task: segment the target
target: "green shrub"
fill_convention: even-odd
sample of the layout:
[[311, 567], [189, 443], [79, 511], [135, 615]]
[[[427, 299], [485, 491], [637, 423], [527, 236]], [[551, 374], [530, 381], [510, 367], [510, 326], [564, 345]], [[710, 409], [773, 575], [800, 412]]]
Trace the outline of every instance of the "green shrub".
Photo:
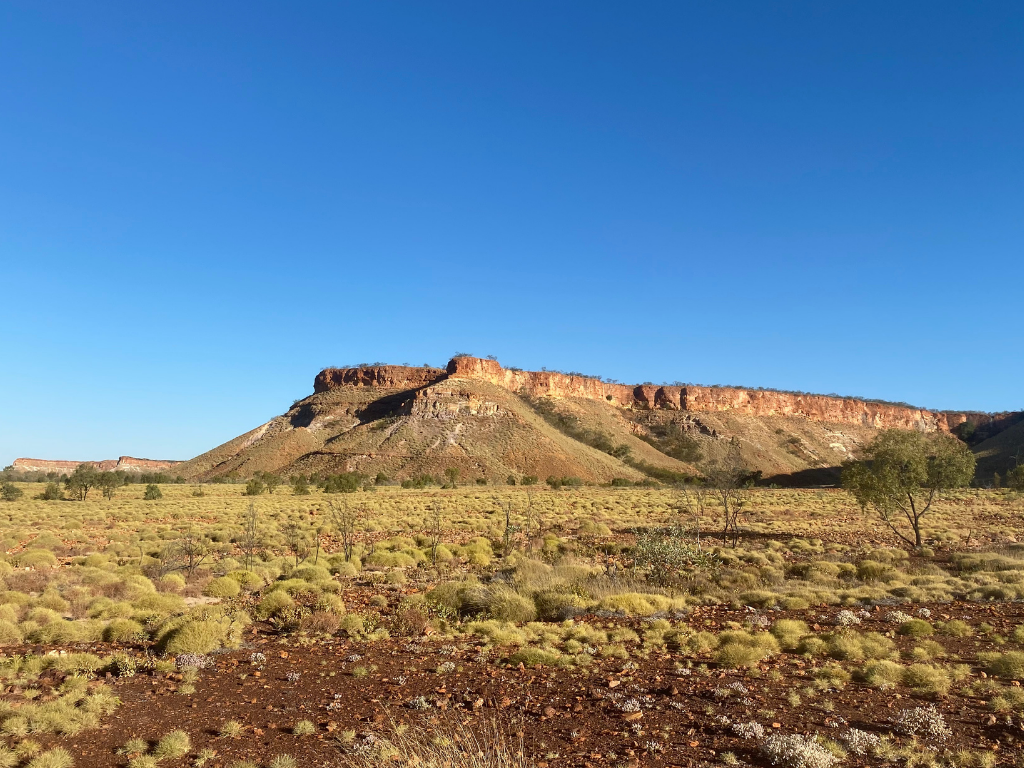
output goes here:
[[785, 619], [781, 619], [774, 622], [770, 630], [771, 634], [777, 639], [782, 649], [789, 650], [795, 649], [800, 645], [800, 641], [811, 632], [806, 623], [799, 620]]
[[210, 620], [186, 620], [162, 636], [158, 644], [158, 648], [165, 653], [176, 655], [186, 653], [206, 654], [223, 646], [227, 638], [230, 622], [225, 620], [208, 619]]
[[11, 482], [3, 482], [0, 486], [0, 497], [5, 501], [16, 501], [24, 495], [23, 491]]
[[40, 549], [27, 549], [15, 557], [16, 564], [20, 567], [37, 569], [53, 568], [57, 567], [58, 562], [54, 554], [48, 550]]
[[275, 590], [267, 593], [261, 600], [257, 606], [255, 612], [257, 617], [262, 620], [266, 620], [277, 614], [281, 611], [294, 605], [295, 601], [286, 591], [280, 590]]
[[928, 622], [921, 619], [912, 619], [909, 621], [905, 622], [899, 626], [898, 631], [901, 635], [917, 638], [930, 636], [934, 633], [934, 629]]
[[917, 663], [911, 665], [905, 669], [902, 678], [902, 683], [918, 693], [933, 695], [945, 695], [952, 685], [952, 681], [948, 673], [940, 667]]
[[5, 620], [0, 620], [0, 646], [20, 644], [23, 640], [23, 636], [21, 630], [12, 622]]
[[987, 672], [1002, 679], [1017, 680], [1024, 679], [1024, 652], [1013, 651], [1005, 653], [979, 653], [978, 658], [985, 666]]
[[876, 632], [870, 632], [861, 634], [854, 631], [845, 630], [831, 634], [827, 641], [827, 654], [831, 657], [838, 660], [858, 661], [874, 659], [885, 659], [895, 655], [895, 645], [890, 639]]
[[573, 659], [553, 650], [545, 650], [534, 647], [527, 647], [521, 649], [508, 658], [508, 663], [515, 665], [522, 663], [525, 667], [542, 666], [551, 666], [556, 667], [572, 665]]
[[659, 594], [637, 593], [620, 593], [603, 598], [598, 605], [600, 610], [620, 611], [629, 616], [650, 616], [655, 614], [685, 607], [686, 601], [682, 598], [673, 599]]
[[136, 642], [145, 639], [146, 635], [142, 625], [130, 619], [121, 618], [111, 620], [105, 628], [103, 634], [103, 638], [106, 642], [117, 643]]
[[74, 761], [71, 753], [62, 748], [58, 747], [42, 753], [35, 757], [27, 764], [27, 768], [72, 768]]
[[224, 577], [216, 578], [209, 582], [203, 590], [204, 595], [221, 598], [229, 598], [237, 596], [241, 591], [241, 586], [238, 581], [225, 575]]
[[719, 634], [719, 646], [715, 656], [716, 662], [726, 668], [740, 668], [754, 666], [761, 661], [779, 652], [779, 643], [772, 634], [764, 632], [750, 633], [743, 631], [728, 631]]
[[151, 483], [146, 486], [143, 497], [144, 500], [157, 500], [163, 498], [162, 492], [158, 485]]
[[191, 748], [191, 743], [189, 735], [184, 730], [176, 730], [167, 734], [160, 739], [153, 751], [153, 756], [158, 760], [169, 759], [173, 760], [182, 757], [188, 753]]
[[297, 736], [305, 736], [314, 734], [317, 730], [316, 726], [311, 720], [301, 720], [294, 725], [292, 729], [292, 733]]
[[894, 687], [903, 680], [904, 667], [896, 663], [886, 660], [868, 661], [858, 672], [858, 678], [870, 686], [884, 689]]
[[461, 612], [466, 615], [484, 615], [496, 620], [523, 623], [536, 619], [537, 612], [533, 601], [502, 585], [472, 585], [461, 592]]
[[851, 674], [847, 671], [837, 664], [828, 664], [814, 671], [815, 679], [833, 688], [842, 689], [851, 679]]
[[1020, 687], [1010, 687], [1001, 689], [1000, 693], [989, 702], [990, 708], [997, 712], [1019, 712], [1024, 710], [1024, 688]]
[[954, 637], [962, 638], [972, 636], [974, 632], [972, 627], [964, 621], [958, 619], [954, 619], [938, 625], [941, 633]]
[[332, 581], [331, 573], [328, 569], [322, 566], [314, 565], [304, 565], [297, 568], [293, 569], [289, 575], [290, 579], [301, 579], [305, 581], [314, 583], [319, 582]]

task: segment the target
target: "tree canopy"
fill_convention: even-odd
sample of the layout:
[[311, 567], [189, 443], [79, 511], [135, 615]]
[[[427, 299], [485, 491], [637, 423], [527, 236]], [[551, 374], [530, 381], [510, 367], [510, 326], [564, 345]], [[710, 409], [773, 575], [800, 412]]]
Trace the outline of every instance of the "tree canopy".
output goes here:
[[846, 463], [842, 476], [843, 487], [850, 492], [864, 509], [873, 509], [881, 521], [906, 543], [916, 547], [922, 547], [922, 518], [930, 511], [935, 500], [946, 491], [968, 485], [974, 477], [976, 460], [968, 446], [952, 435], [944, 434], [928, 436], [918, 432], [892, 429], [881, 432], [865, 449], [863, 460]]

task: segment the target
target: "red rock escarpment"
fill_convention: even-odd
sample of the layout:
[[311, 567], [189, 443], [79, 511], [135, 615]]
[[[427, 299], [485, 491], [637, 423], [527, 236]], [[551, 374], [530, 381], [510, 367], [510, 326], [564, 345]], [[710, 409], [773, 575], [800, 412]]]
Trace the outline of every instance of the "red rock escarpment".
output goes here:
[[48, 460], [25, 458], [16, 458], [12, 464], [13, 468], [20, 471], [33, 472], [55, 472], [59, 474], [71, 474], [77, 466], [84, 463], [94, 466], [101, 471], [148, 472], [160, 471], [169, 469], [182, 462], [176, 461], [141, 459], [128, 456], [122, 456], [115, 460], [89, 461]]
[[632, 409], [660, 409], [696, 412], [733, 412], [754, 417], [795, 416], [826, 423], [865, 425], [881, 429], [892, 428], [947, 432], [953, 427], [973, 418], [970, 414], [936, 412], [912, 407], [847, 398], [723, 387], [635, 385], [607, 383], [596, 378], [552, 372], [532, 372], [504, 369], [497, 361], [465, 356], [452, 359], [445, 369], [386, 366], [323, 370], [315, 379], [315, 392], [321, 392], [342, 386], [375, 386], [394, 389], [418, 389], [445, 379], [483, 380], [528, 397], [586, 398]]
[[343, 386], [372, 387], [407, 390], [420, 388], [444, 379], [447, 374], [443, 369], [402, 366], [364, 366], [355, 368], [328, 368], [321, 371], [314, 380], [314, 393], [320, 393]]

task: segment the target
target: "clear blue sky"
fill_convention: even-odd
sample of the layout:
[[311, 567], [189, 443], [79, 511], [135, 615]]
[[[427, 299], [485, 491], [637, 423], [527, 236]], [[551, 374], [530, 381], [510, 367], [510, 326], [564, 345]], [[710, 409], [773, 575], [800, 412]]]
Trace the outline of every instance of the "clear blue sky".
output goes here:
[[0, 453], [0, 466], [19, 456], [98, 460], [122, 454], [186, 459], [261, 423], [311, 391], [314, 374], [325, 365], [378, 361], [443, 364], [454, 351], [497, 355], [504, 364], [580, 370], [629, 382], [686, 380], [866, 395], [940, 408], [1024, 409], [1021, 291], [1024, 272], [1024, 7], [1019, 3], [479, 3], [306, 2], [42, 3], [25, 1], [0, 5]]

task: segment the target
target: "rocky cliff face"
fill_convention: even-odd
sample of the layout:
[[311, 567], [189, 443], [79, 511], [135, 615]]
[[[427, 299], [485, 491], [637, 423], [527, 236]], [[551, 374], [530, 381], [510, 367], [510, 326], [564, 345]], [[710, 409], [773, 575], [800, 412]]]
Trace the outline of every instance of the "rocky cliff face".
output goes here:
[[695, 412], [715, 412], [730, 411], [749, 416], [797, 416], [820, 422], [863, 425], [881, 429], [894, 428], [945, 432], [962, 423], [979, 420], [979, 415], [935, 412], [909, 407], [845, 398], [720, 387], [639, 385], [635, 386], [607, 383], [595, 378], [551, 372], [530, 372], [504, 369], [497, 361], [470, 357], [451, 359], [446, 370], [394, 366], [347, 369], [326, 369], [316, 377], [315, 388], [318, 393], [340, 386], [374, 386], [392, 389], [418, 389], [446, 378], [484, 380], [518, 394], [533, 397], [581, 398], [601, 401], [620, 407], [651, 410], [662, 409]]
[[171, 469], [182, 462], [172, 461], [143, 459], [127, 456], [121, 456], [117, 460], [85, 461], [47, 460], [41, 459], [21, 458], [15, 459], [12, 465], [14, 469], [27, 472], [55, 472], [59, 474], [71, 474], [79, 464], [90, 464], [102, 471], [118, 471], [139, 473], [163, 471]]
[[342, 386], [371, 387], [405, 390], [418, 389], [444, 379], [447, 375], [444, 369], [400, 366], [367, 366], [355, 368], [328, 368], [321, 371], [314, 380], [314, 393], [322, 393]]

